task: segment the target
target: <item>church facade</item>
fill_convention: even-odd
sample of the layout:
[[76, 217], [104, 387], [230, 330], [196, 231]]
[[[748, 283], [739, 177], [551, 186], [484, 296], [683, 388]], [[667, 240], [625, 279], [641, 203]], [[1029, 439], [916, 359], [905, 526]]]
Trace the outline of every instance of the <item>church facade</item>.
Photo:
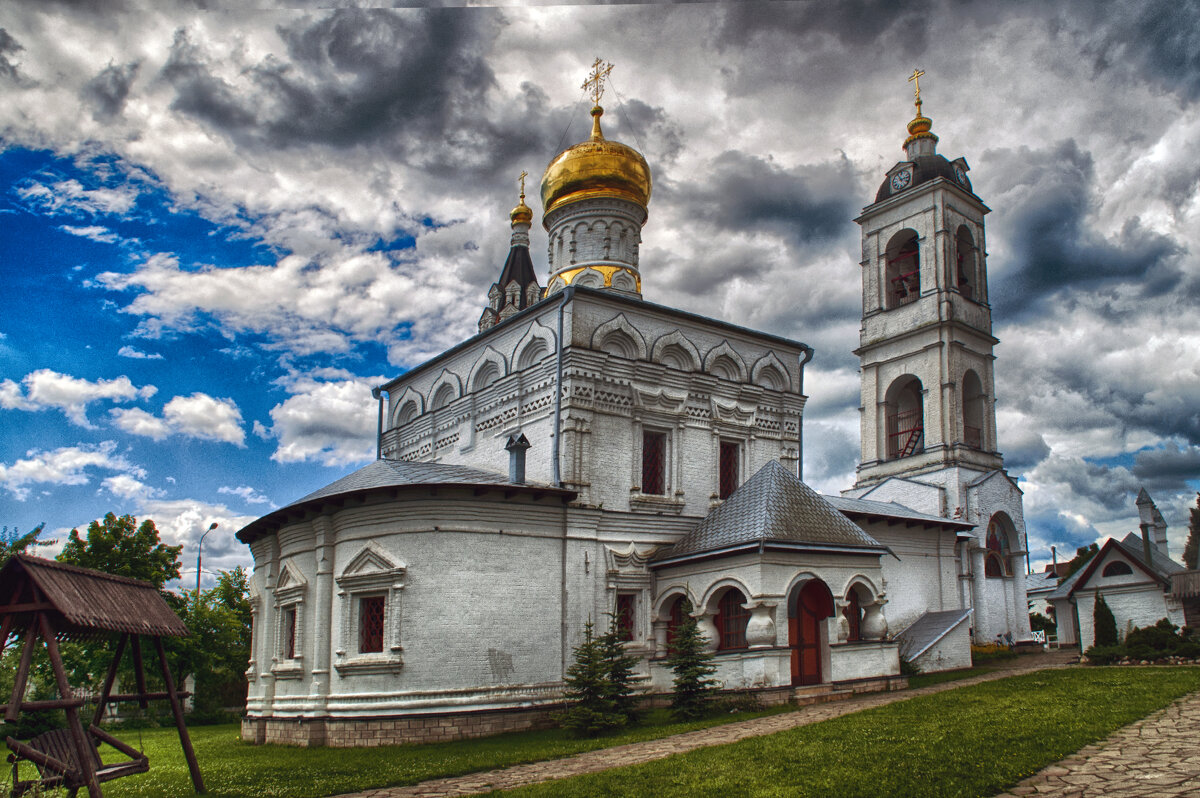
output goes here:
[[929, 671], [970, 665], [970, 638], [1027, 637], [1020, 496], [996, 450], [982, 204], [965, 181], [965, 162], [946, 162], [919, 109], [905, 154], [863, 216], [863, 459], [855, 486], [842, 497], [822, 497], [801, 481], [805, 367], [814, 353], [806, 344], [645, 301], [638, 252], [652, 189], [650, 168], [638, 152], [602, 135], [598, 71], [592, 135], [554, 158], [540, 183], [550, 266], [546, 287], [539, 286], [528, 249], [533, 213], [523, 199], [513, 211], [511, 252], [479, 321], [479, 334], [380, 387], [379, 457], [374, 463], [246, 526], [237, 536], [252, 548], [254, 631], [244, 738], [312, 745], [359, 745], [480, 735], [537, 724], [562, 698], [563, 677], [588, 621], [603, 626], [611, 616], [640, 662], [639, 683], [648, 692], [669, 692], [672, 675], [662, 663], [688, 604], [708, 640], [724, 687], [757, 691], [768, 701], [788, 700], [795, 690], [883, 690], [898, 684], [901, 656]]

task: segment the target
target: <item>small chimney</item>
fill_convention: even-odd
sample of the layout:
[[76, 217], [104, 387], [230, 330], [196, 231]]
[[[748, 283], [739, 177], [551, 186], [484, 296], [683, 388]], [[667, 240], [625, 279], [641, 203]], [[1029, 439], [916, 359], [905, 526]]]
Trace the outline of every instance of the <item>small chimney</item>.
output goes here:
[[525, 484], [525, 471], [526, 451], [531, 445], [526, 437], [522, 433], [518, 432], [511, 435], [506, 444], [505, 449], [510, 453], [509, 466], [509, 481], [514, 484]]
[[1053, 568], [1052, 572], [1056, 578], [1059, 576], [1058, 569], [1057, 555], [1056, 546], [1051, 545]]

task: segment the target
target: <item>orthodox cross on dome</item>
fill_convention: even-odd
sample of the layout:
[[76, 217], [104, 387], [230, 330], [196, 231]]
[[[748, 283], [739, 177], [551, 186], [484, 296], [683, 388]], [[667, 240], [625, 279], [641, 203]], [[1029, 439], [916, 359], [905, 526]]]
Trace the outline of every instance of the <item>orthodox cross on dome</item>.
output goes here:
[[604, 92], [604, 82], [613, 68], [612, 64], [608, 63], [597, 57], [593, 64], [589, 77], [585, 80], [581, 86], [582, 89], [588, 90], [591, 94], [594, 104], [598, 105], [601, 98]]
[[525, 180], [528, 175], [527, 171], [523, 170], [519, 176], [520, 186], [520, 196], [523, 201], [525, 197]]
[[912, 75], [908, 78], [908, 82], [914, 82], [915, 86], [915, 103], [917, 110], [917, 117], [921, 115], [920, 110], [922, 103], [920, 96], [919, 78], [927, 73], [919, 68], [914, 68]]

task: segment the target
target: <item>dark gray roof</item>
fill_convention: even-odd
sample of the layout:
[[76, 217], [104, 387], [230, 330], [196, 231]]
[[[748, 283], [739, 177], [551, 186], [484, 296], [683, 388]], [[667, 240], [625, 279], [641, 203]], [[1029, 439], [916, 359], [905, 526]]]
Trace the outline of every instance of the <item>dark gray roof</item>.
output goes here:
[[806, 544], [813, 548], [851, 548], [879, 552], [887, 550], [850, 520], [828, 501], [786, 470], [778, 461], [771, 460], [701, 521], [699, 525], [656, 559], [671, 560], [687, 556], [761, 543]]
[[387, 459], [380, 459], [310, 494], [251, 523], [237, 533], [238, 539], [248, 543], [274, 523], [287, 516], [288, 512], [315, 501], [380, 489], [414, 486], [494, 486], [529, 492], [547, 492], [574, 498], [574, 492], [544, 484], [529, 482], [521, 484], [509, 482], [507, 475], [464, 466], [425, 462], [411, 462]]
[[890, 179], [885, 178], [876, 195], [875, 202], [877, 203], [906, 191], [910, 191], [917, 186], [938, 178], [943, 178], [973, 194], [973, 189], [969, 179], [965, 177], [965, 171], [969, 168], [963, 159], [956, 159], [964, 168], [963, 182], [959, 182], [954, 167], [955, 162], [950, 161], [940, 154], [918, 156], [909, 162], [912, 173], [911, 182], [898, 192], [892, 188]]
[[926, 613], [896, 636], [900, 643], [900, 655], [905, 659], [911, 661], [920, 656], [971, 615], [972, 609], [958, 609]]
[[921, 513], [894, 502], [888, 502], [824, 495], [823, 498], [836, 508], [846, 514], [885, 518], [939, 525], [962, 529], [974, 528], [974, 524], [966, 521]]

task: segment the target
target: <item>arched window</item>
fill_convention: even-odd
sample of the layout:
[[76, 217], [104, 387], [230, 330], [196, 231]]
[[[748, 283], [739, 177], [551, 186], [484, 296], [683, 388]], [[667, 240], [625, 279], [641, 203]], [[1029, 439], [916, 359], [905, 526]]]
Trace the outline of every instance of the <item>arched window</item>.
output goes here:
[[453, 386], [449, 384], [444, 384], [437, 390], [432, 403], [432, 409], [435, 410], [441, 409], [449, 405], [456, 397], [456, 392]]
[[955, 283], [960, 293], [969, 299], [982, 300], [982, 293], [980, 289], [978, 274], [978, 252], [970, 231], [966, 225], [960, 225], [957, 230], [955, 240]]
[[1133, 573], [1131, 568], [1127, 563], [1117, 560], [1106, 565], [1102, 572], [1102, 576], [1107, 577], [1114, 576], [1129, 575]]
[[683, 596], [678, 596], [669, 605], [666, 634], [666, 641], [668, 649], [674, 644], [678, 631], [684, 620], [686, 598]]
[[964, 375], [962, 382], [962, 397], [963, 441], [966, 445], [976, 449], [983, 449], [983, 409], [984, 395], [982, 386], [979, 376], [972, 370], [968, 370]]
[[745, 596], [737, 588], [730, 588], [723, 593], [719, 601], [718, 612], [714, 620], [719, 636], [718, 650], [729, 650], [747, 648], [745, 633], [750, 614], [743, 606], [746, 601]]
[[1000, 577], [1011, 576], [1009, 551], [1007, 531], [1004, 526], [999, 513], [989, 522], [986, 540], [985, 571], [985, 577]]
[[846, 595], [846, 606], [843, 612], [848, 623], [849, 631], [847, 640], [851, 642], [861, 640], [862, 606], [862, 600], [858, 588], [851, 588]]
[[886, 249], [885, 289], [887, 293], [886, 306], [891, 309], [916, 300], [920, 294], [920, 270], [918, 237], [914, 230], [904, 230], [892, 237]]
[[910, 376], [898, 378], [889, 388], [885, 398], [887, 413], [886, 421], [887, 431], [887, 459], [896, 459], [909, 456], [923, 452], [924, 439], [923, 434], [923, 386], [918, 378]]

